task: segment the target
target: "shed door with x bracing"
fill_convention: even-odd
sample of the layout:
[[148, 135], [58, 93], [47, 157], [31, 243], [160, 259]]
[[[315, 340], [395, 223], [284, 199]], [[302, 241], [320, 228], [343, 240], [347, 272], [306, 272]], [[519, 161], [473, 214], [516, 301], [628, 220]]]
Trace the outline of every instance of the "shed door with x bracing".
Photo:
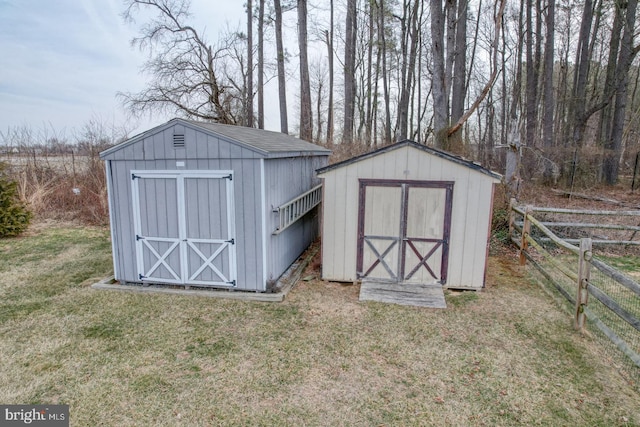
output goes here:
[[236, 286], [236, 277], [234, 207], [232, 171], [200, 171], [132, 171], [132, 189], [138, 277], [140, 281], [205, 286]]
[[451, 216], [453, 182], [377, 180], [364, 180], [360, 181], [359, 199], [357, 273], [359, 278], [368, 280], [397, 283], [445, 284], [447, 279], [448, 256]]

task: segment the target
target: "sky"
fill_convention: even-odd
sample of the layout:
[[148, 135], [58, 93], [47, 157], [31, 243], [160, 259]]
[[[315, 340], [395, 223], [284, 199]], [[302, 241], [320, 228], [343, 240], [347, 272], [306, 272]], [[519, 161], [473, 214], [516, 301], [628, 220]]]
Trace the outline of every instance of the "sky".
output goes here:
[[[0, 133], [5, 133], [11, 128], [26, 126], [35, 129], [50, 128], [63, 135], [70, 135], [79, 130], [90, 120], [99, 120], [106, 124], [125, 125], [133, 135], [172, 118], [158, 115], [130, 121], [116, 96], [117, 92], [136, 92], [144, 88], [145, 78], [139, 70], [146, 57], [129, 43], [137, 31], [135, 25], [125, 23], [121, 16], [125, 6], [122, 0], [0, 0]], [[243, 0], [192, 0], [192, 10], [196, 28], [206, 28], [207, 37], [212, 38], [229, 24], [233, 28], [247, 25]]]

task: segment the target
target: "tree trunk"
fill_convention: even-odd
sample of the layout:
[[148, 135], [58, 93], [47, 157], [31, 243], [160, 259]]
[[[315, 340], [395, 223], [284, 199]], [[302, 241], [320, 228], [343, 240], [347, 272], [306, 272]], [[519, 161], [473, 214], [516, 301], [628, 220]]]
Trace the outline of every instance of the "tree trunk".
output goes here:
[[299, 67], [300, 71], [300, 138], [307, 141], [311, 142], [313, 137], [312, 102], [311, 104], [310, 83], [307, 47], [307, 0], [297, 0], [298, 18], [298, 38], [300, 61]]
[[382, 51], [382, 74], [384, 98], [385, 110], [384, 137], [384, 143], [388, 143], [391, 142], [391, 124], [390, 101], [390, 96], [387, 66], [387, 55], [385, 29], [385, 16], [386, 12], [384, 4], [384, 0], [380, 0], [379, 19], [379, 27], [378, 32], [380, 41], [380, 48]]
[[434, 131], [435, 147], [443, 149], [447, 149], [447, 131], [449, 123], [448, 119], [449, 115], [448, 102], [448, 91], [445, 73], [444, 30], [445, 22], [443, 9], [441, 0], [431, 0], [431, 30], [433, 65], [433, 74], [432, 83], [434, 118]]
[[[619, 7], [614, 6], [614, 19], [611, 31], [611, 36], [609, 44], [609, 50], [604, 88], [603, 100], [615, 91], [616, 81], [617, 59], [623, 23], [623, 14]], [[598, 131], [597, 141], [602, 142], [603, 148], [607, 141], [611, 134], [611, 124], [613, 105], [609, 102], [603, 109], [600, 115], [600, 125]]]
[[405, 6], [406, 13], [404, 19], [409, 19], [409, 25], [405, 25], [407, 34], [403, 36], [403, 40], [410, 41], [409, 49], [405, 46], [403, 50], [402, 67], [402, 79], [400, 101], [398, 107], [398, 140], [403, 140], [407, 138], [409, 125], [408, 117], [411, 88], [413, 84], [418, 43], [418, 13], [419, 1], [415, 0], [412, 8], [407, 2]]
[[520, 134], [520, 124], [518, 118], [518, 109], [520, 102], [522, 87], [522, 68], [525, 39], [524, 32], [523, 20], [525, 0], [520, 0], [518, 44], [516, 58], [516, 73], [513, 85], [513, 91], [511, 103], [509, 110], [505, 175], [505, 180], [507, 195], [508, 199], [514, 198], [518, 198], [520, 186], [521, 143]]
[[372, 80], [373, 62], [373, 44], [375, 26], [374, 15], [375, 0], [369, 0], [369, 15], [368, 19], [369, 27], [368, 37], [371, 42], [367, 43], [367, 66], [366, 97], [366, 107], [365, 130], [365, 145], [371, 145], [373, 114], [372, 104], [373, 88]]
[[576, 55], [576, 72], [574, 78], [573, 92], [571, 110], [572, 110], [571, 119], [573, 123], [573, 130], [572, 139], [573, 145], [577, 148], [582, 145], [582, 140], [587, 120], [585, 116], [586, 106], [586, 94], [589, 70], [591, 61], [589, 47], [589, 38], [593, 17], [593, 5], [591, 0], [585, 0], [583, 11]]
[[[381, 68], [382, 52], [382, 47], [379, 42], [379, 32], [378, 33], [378, 46], [376, 50], [376, 56], [375, 73], [373, 81], [374, 82], [373, 93], [373, 97], [372, 126], [372, 145], [374, 146], [378, 144], [378, 128], [377, 126], [379, 117], [377, 112], [378, 110], [379, 84]], [[382, 13], [382, 11], [375, 0], [372, 1], [376, 6], [376, 12], [377, 14], [376, 19]], [[379, 30], [378, 22], [378, 18], [375, 23], [377, 29]]]
[[265, 0], [259, 0], [258, 34], [258, 82], [257, 80], [258, 88], [258, 129], [264, 129], [264, 16]]
[[450, 136], [459, 130], [478, 107], [492, 89], [498, 74], [499, 69], [498, 64], [498, 59], [499, 43], [501, 35], [501, 27], [500, 23], [502, 20], [504, 11], [506, 4], [506, 0], [502, 0], [494, 7], [497, 9], [494, 16], [494, 27], [495, 33], [491, 45], [491, 74], [487, 82], [476, 99], [463, 115], [459, 118], [457, 122], [447, 130], [447, 136]]
[[[458, 0], [445, 0], [444, 7], [444, 18], [446, 22], [445, 37], [445, 77], [446, 87], [448, 90], [446, 94], [447, 100], [450, 100], [451, 96], [454, 62], [455, 64], [455, 45], [456, 39], [457, 13], [457, 8]], [[467, 0], [459, 0], [463, 2]]]
[[327, 119], [327, 127], [326, 140], [328, 144], [332, 144], [334, 136], [334, 115], [333, 117], [334, 102], [333, 98], [334, 94], [334, 50], [333, 46], [334, 40], [334, 5], [333, 0], [330, 0], [330, 26], [329, 30], [325, 32], [328, 54], [329, 80], [329, 87], [328, 89], [329, 93]]
[[525, 103], [526, 109], [526, 133], [525, 144], [530, 147], [535, 146], [535, 136], [537, 121], [537, 105], [536, 101], [537, 97], [537, 72], [534, 61], [534, 47], [533, 10], [533, 0], [527, 0], [526, 3], [526, 92], [526, 99]]
[[275, 18], [275, 33], [276, 37], [277, 59], [278, 82], [279, 94], [280, 124], [280, 128], [282, 133], [288, 134], [288, 124], [286, 92], [286, 79], [284, 62], [285, 60], [282, 33], [282, 10], [280, 0], [274, 0]]
[[354, 120], [355, 104], [355, 94], [356, 90], [355, 83], [355, 60], [356, 38], [356, 0], [347, 0], [347, 9], [345, 25], [345, 49], [344, 72], [344, 88], [345, 92], [344, 99], [344, 126], [342, 140], [343, 143], [353, 143]]
[[246, 126], [253, 127], [254, 118], [253, 101], [253, 9], [252, 0], [247, 0], [247, 75], [247, 88], [246, 101], [247, 109]]
[[520, 131], [517, 118], [512, 117], [510, 121], [509, 128], [508, 144], [506, 157], [505, 180], [507, 195], [509, 199], [518, 197], [520, 186], [520, 172], [521, 150]]
[[[466, 59], [467, 43], [466, 39], [467, 27], [468, 3], [466, 0], [461, 0], [458, 6], [455, 33], [455, 49], [453, 69], [451, 106], [451, 122], [455, 123], [463, 116], [464, 112], [466, 93]], [[462, 128], [450, 135], [449, 147], [452, 151], [460, 153], [464, 152], [464, 147], [462, 135]]]
[[554, 173], [554, 165], [550, 158], [550, 152], [554, 146], [554, 108], [555, 98], [553, 94], [554, 58], [555, 13], [555, 0], [548, 0], [546, 19], [546, 36], [544, 56], [544, 81], [543, 85], [544, 91], [543, 118], [543, 145], [546, 152], [543, 175], [543, 181], [547, 184], [551, 184], [555, 182]]
[[[605, 181], [608, 185], [613, 185], [617, 183], [623, 144], [622, 139], [624, 130], [629, 72], [635, 54], [633, 42], [637, 5], [637, 0], [628, 0], [626, 3], [626, 18], [624, 24], [624, 30], [622, 40], [621, 40], [616, 72], [616, 84], [615, 101], [612, 120], [611, 135], [605, 146], [605, 153], [603, 165], [603, 174]], [[617, 0], [618, 7], [622, 7], [623, 0]]]
[[318, 81], [318, 86], [316, 107], [317, 119], [317, 130], [315, 138], [315, 143], [319, 144], [321, 142], [322, 132], [322, 125], [323, 127], [322, 118], [322, 108], [323, 86], [323, 80], [321, 76], [319, 76]]

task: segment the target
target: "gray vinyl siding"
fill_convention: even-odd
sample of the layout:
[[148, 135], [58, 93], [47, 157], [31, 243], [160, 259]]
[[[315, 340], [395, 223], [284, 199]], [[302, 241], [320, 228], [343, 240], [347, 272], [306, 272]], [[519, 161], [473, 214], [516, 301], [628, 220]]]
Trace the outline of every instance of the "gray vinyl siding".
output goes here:
[[273, 212], [277, 207], [293, 199], [322, 182], [315, 176], [315, 170], [326, 165], [328, 160], [328, 156], [306, 157], [271, 159], [265, 160], [265, 181], [267, 217], [267, 280], [272, 281], [277, 279], [299, 256], [315, 239], [319, 233], [319, 211], [318, 206], [281, 233], [276, 235], [272, 234], [278, 226], [278, 214]]
[[[317, 209], [277, 237], [270, 234], [275, 230], [277, 218], [272, 209], [308, 190], [320, 182], [315, 176], [315, 169], [326, 165], [329, 152], [302, 141], [296, 143], [289, 135], [283, 136], [283, 148], [290, 144], [297, 150], [303, 149], [314, 150], [312, 157], [300, 152], [292, 153], [285, 159], [285, 149], [273, 153], [235, 141], [228, 136], [199, 128], [193, 122], [174, 120], [148, 131], [102, 153], [101, 157], [109, 164], [111, 222], [116, 279], [123, 282], [139, 282], [137, 260], [131, 171], [212, 171], [229, 170], [233, 172], [236, 265], [237, 269], [237, 290], [266, 291], [265, 279], [276, 280], [318, 235], [318, 216]], [[205, 234], [219, 234], [224, 230], [228, 220], [222, 213], [226, 206], [213, 200], [201, 200], [200, 195], [223, 194], [214, 183], [197, 182], [185, 195], [187, 230], [199, 229]], [[159, 181], [148, 184], [140, 201], [140, 211], [147, 226], [168, 234], [174, 233], [171, 228], [177, 219], [177, 212], [174, 204], [176, 190]], [[270, 145], [278, 147], [278, 135], [271, 132], [265, 135]], [[184, 147], [174, 147], [174, 134], [184, 134]], [[237, 131], [252, 133], [254, 139], [262, 135], [258, 129]], [[194, 254], [187, 254], [191, 262], [199, 261]], [[261, 162], [264, 166], [265, 183], [262, 182]], [[231, 136], [236, 129], [224, 129]], [[262, 203], [262, 187], [266, 190]], [[212, 217], [221, 219], [217, 224]], [[168, 257], [170, 262], [175, 262], [175, 258]]]
[[[245, 159], [193, 159], [185, 161], [185, 168], [175, 168], [175, 162], [160, 161], [111, 161], [114, 192], [114, 220], [119, 253], [116, 257], [120, 274], [116, 279], [131, 282], [139, 281], [137, 274], [133, 208], [132, 203], [131, 170], [234, 170], [234, 179], [236, 238], [236, 250], [238, 269], [238, 289], [260, 291], [265, 289], [262, 283], [262, 247], [259, 240], [261, 234], [260, 203], [260, 185], [259, 160]], [[210, 209], [211, 207], [202, 206], [198, 209]], [[165, 193], [167, 197], [157, 197], [163, 199], [172, 195]], [[141, 200], [141, 205], [145, 206], [145, 201]]]
[[[259, 239], [262, 234], [260, 212], [260, 157], [248, 149], [231, 144], [224, 140], [189, 128], [185, 129], [185, 148], [174, 149], [173, 144], [173, 127], [143, 139], [109, 155], [112, 169], [113, 197], [115, 229], [116, 236], [114, 240], [118, 242], [116, 259], [119, 276], [115, 279], [131, 282], [139, 281], [137, 274], [131, 182], [131, 170], [233, 170], [234, 176], [236, 238], [236, 250], [238, 278], [238, 289], [257, 291], [265, 290], [262, 277], [262, 246]], [[176, 161], [183, 161], [185, 166], [177, 167]], [[208, 209], [209, 207], [202, 206], [197, 209]]]

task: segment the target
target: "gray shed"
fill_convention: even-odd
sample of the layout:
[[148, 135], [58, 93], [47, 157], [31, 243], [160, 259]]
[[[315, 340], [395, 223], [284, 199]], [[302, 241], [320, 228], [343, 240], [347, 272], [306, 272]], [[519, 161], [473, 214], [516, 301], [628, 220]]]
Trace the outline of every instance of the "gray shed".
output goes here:
[[269, 291], [270, 287], [318, 235], [318, 206], [321, 196], [321, 186], [313, 171], [326, 164], [331, 151], [288, 135], [250, 128], [174, 119], [100, 153], [106, 167], [115, 278], [121, 282], [176, 284], [188, 286], [220, 287], [259, 292]]
[[383, 282], [398, 290], [405, 284], [439, 284], [444, 287], [474, 289], [483, 288], [491, 219], [494, 184], [500, 182], [501, 176], [474, 163], [441, 151], [410, 141], [403, 141], [364, 155], [318, 169], [318, 175], [324, 182], [322, 233], [322, 279], [340, 281], [354, 281], [361, 280]]

